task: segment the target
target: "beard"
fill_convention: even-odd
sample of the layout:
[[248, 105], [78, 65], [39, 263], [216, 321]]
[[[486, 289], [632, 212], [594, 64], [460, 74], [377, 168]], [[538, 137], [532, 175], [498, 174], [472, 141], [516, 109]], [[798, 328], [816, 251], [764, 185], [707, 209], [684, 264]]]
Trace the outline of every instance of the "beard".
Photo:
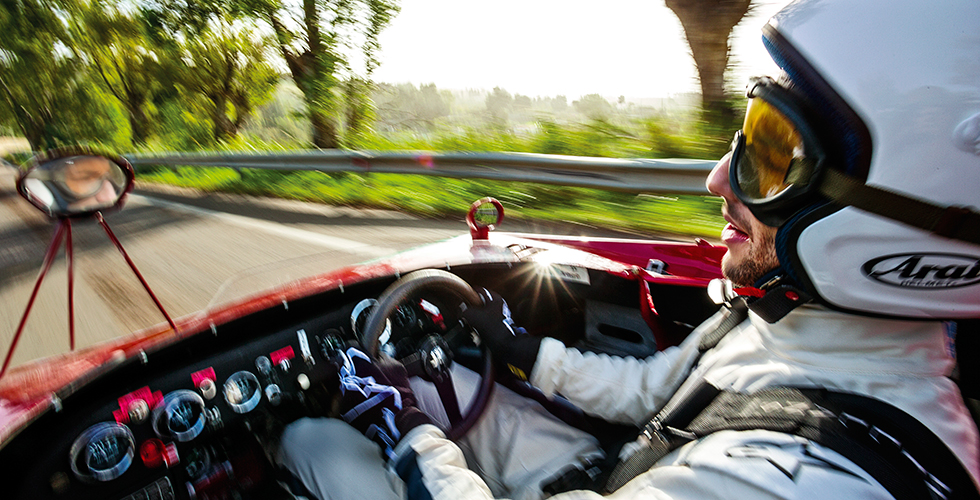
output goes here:
[[764, 276], [771, 271], [779, 267], [779, 261], [776, 254], [774, 241], [776, 232], [774, 227], [772, 231], [759, 231], [754, 233], [749, 247], [746, 252], [739, 252], [739, 256], [730, 250], [725, 255], [722, 261], [722, 274], [736, 285], [743, 287], [753, 287]]

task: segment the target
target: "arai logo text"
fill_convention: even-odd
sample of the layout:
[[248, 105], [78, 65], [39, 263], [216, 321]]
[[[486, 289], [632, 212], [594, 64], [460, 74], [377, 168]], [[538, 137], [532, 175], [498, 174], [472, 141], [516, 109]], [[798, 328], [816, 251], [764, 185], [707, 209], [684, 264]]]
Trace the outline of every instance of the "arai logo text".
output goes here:
[[908, 288], [933, 289], [961, 287], [980, 283], [980, 257], [957, 254], [933, 253], [910, 253], [884, 256], [866, 262], [862, 267], [862, 272], [871, 279], [891, 285]]

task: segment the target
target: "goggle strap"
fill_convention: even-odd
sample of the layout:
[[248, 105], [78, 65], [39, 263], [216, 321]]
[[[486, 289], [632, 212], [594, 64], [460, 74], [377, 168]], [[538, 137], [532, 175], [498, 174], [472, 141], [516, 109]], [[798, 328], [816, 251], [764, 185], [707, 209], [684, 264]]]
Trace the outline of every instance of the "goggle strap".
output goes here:
[[853, 207], [909, 225], [948, 238], [980, 245], [980, 213], [971, 208], [958, 206], [942, 206], [927, 201], [868, 185], [833, 169], [826, 169], [819, 187], [819, 193], [840, 204]]

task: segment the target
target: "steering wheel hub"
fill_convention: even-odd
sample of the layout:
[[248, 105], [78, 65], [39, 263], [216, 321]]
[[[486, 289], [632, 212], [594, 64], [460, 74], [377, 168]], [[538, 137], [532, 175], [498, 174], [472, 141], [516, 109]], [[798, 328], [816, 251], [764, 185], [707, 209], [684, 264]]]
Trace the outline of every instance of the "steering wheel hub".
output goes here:
[[442, 337], [431, 335], [424, 340], [421, 346], [420, 351], [423, 360], [423, 364], [426, 374], [433, 379], [438, 379], [448, 372], [452, 364], [453, 358], [452, 350], [446, 341]]

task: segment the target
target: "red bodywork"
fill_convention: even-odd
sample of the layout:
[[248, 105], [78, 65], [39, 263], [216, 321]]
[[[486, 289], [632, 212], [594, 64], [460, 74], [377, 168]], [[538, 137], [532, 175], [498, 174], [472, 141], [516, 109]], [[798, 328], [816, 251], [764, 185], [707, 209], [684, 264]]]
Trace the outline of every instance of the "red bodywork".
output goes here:
[[[111, 368], [131, 358], [137, 358], [191, 335], [201, 334], [235, 319], [289, 301], [371, 279], [404, 274], [421, 268], [447, 268], [474, 263], [533, 261], [538, 253], [520, 251], [529, 248], [545, 248], [560, 251], [562, 264], [582, 266], [643, 280], [675, 285], [704, 287], [709, 280], [720, 277], [720, 261], [726, 249], [700, 241], [695, 244], [602, 238], [584, 238], [492, 233], [487, 240], [475, 240], [464, 236], [405, 252], [380, 260], [342, 268], [323, 274], [309, 277], [222, 307], [216, 310], [189, 315], [176, 321], [178, 334], [166, 323], [81, 350], [31, 362], [12, 369], [0, 382], [0, 447], [49, 408], [59, 409], [60, 399]], [[653, 274], [643, 270], [651, 258], [664, 262], [670, 275]]]

